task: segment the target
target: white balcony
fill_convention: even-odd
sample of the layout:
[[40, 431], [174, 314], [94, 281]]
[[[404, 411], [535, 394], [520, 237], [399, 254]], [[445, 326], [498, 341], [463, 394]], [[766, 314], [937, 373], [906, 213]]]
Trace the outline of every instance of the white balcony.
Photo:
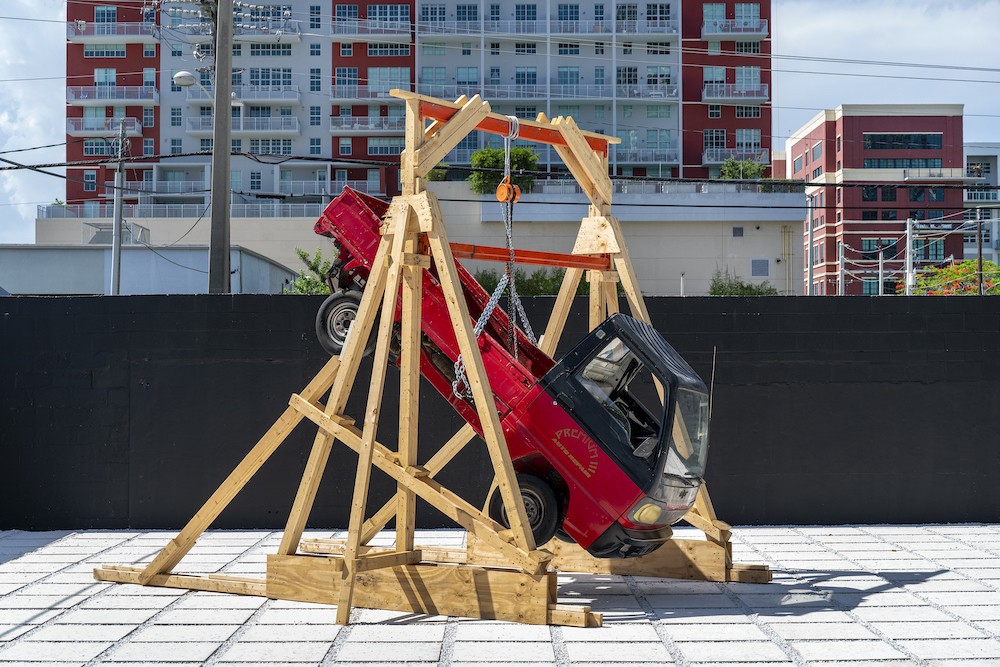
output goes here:
[[[402, 100], [392, 97], [387, 89], [381, 88], [370, 88], [367, 86], [363, 86], [348, 84], [333, 84], [331, 92], [331, 102], [335, 104], [364, 100], [366, 101], [376, 99], [382, 100], [386, 103], [397, 103], [402, 104]], [[400, 88], [407, 91], [410, 87], [409, 83], [392, 85], [392, 88]]]
[[[296, 136], [300, 134], [301, 130], [298, 118], [291, 116], [280, 116], [263, 118], [251, 117], [233, 118], [231, 132], [235, 135], [257, 135], [268, 136], [272, 135], [287, 136]], [[203, 117], [189, 118], [187, 122], [187, 132], [193, 134], [211, 135], [214, 130], [214, 119], [208, 115]]]
[[724, 163], [727, 159], [731, 158], [738, 161], [750, 160], [762, 164], [766, 164], [769, 162], [768, 151], [762, 148], [755, 147], [750, 149], [740, 148], [710, 148], [704, 150], [702, 164], [705, 165], [718, 165]]
[[478, 36], [482, 28], [481, 21], [426, 21], [416, 23], [417, 32], [422, 35], [434, 35], [435, 37], [453, 35], [469, 36], [474, 34]]
[[484, 29], [485, 33], [493, 33], [514, 36], [544, 34], [545, 30], [545, 21], [531, 20], [514, 20], [494, 21], [488, 20], [484, 22]]
[[184, 180], [186, 181], [159, 181], [152, 183], [146, 184], [144, 195], [172, 197], [173, 196], [188, 196], [195, 194], [206, 195], [210, 190], [210, 185], [203, 181]]
[[67, 94], [67, 104], [75, 106], [106, 106], [124, 103], [132, 103], [136, 105], [154, 105], [159, 103], [159, 96], [157, 88], [150, 86], [71, 86], [66, 88]]
[[610, 100], [613, 96], [613, 87], [609, 85], [556, 84], [552, 84], [549, 94], [553, 99], [577, 99]]
[[[121, 119], [113, 118], [94, 118], [78, 117], [76, 118], [68, 118], [66, 122], [66, 132], [69, 136], [78, 137], [117, 137], [120, 130]], [[141, 136], [143, 127], [137, 118], [125, 118], [126, 137], [136, 137]]]
[[1000, 201], [1000, 191], [994, 190], [977, 189], [973, 190], [965, 190], [965, 201]]
[[616, 32], [623, 37], [642, 36], [654, 37], [655, 36], [664, 36], [666, 37], [677, 36], [679, 31], [679, 21], [668, 19], [645, 19], [643, 20], [619, 20], [615, 22]]
[[[320, 216], [324, 206], [320, 203], [308, 203], [292, 204], [275, 201], [268, 201], [263, 203], [251, 204], [231, 204], [230, 209], [231, 218], [273, 218], [296, 217], [314, 220]], [[205, 214], [205, 204], [186, 204], [174, 203], [172, 204], [126, 204], [123, 208], [124, 218], [186, 218], [195, 219]], [[40, 205], [37, 209], [37, 219], [64, 219], [71, 218], [90, 219], [111, 218], [113, 214], [113, 204], [88, 204], [58, 205]]]
[[679, 97], [679, 89], [678, 85], [670, 84], [637, 84], [633, 85], [624, 85], [616, 86], [616, 93], [619, 98], [638, 99], [648, 99], [652, 101], [669, 100], [677, 100]]
[[564, 35], [573, 34], [610, 34], [612, 29], [613, 23], [609, 21], [579, 20], [564, 20], [552, 19], [550, 25], [550, 29], [553, 34], [560, 34]]
[[617, 145], [615, 154], [616, 158], [619, 163], [664, 164], [679, 164], [680, 160], [680, 153], [677, 147], [657, 148], [623, 149]]
[[234, 26], [233, 39], [237, 42], [262, 43], [298, 43], [302, 40], [299, 22], [295, 20], [277, 19], [253, 19], [248, 22], [241, 20]]
[[736, 19], [727, 20], [707, 21], [702, 25], [702, 39], [708, 41], [752, 41], [764, 39], [768, 36], [768, 20]]
[[307, 181], [303, 180], [287, 180], [279, 182], [278, 193], [293, 196], [316, 195], [329, 195], [328, 183], [312, 180]]
[[964, 168], [903, 168], [903, 181], [910, 181], [927, 182], [956, 180], [960, 181], [973, 180], [966, 177]]
[[337, 42], [364, 42], [368, 41], [389, 42], [402, 42], [409, 43], [411, 39], [411, 31], [409, 22], [357, 19], [335, 19], [332, 28], [332, 39]]
[[154, 44], [159, 41], [158, 36], [159, 26], [154, 23], [134, 22], [92, 22], [83, 20], [67, 22], [67, 41], [74, 43], [90, 43], [113, 44], [141, 43]]
[[[301, 94], [299, 86], [258, 86], [241, 85], [232, 87], [233, 99], [237, 101], [259, 103], [301, 103]], [[205, 91], [198, 86], [192, 86], [187, 89], [186, 98], [189, 103], [202, 105], [214, 103], [214, 86], [205, 86]]]
[[371, 117], [335, 116], [330, 119], [331, 132], [339, 134], [379, 134], [383, 133], [396, 134], [402, 133], [405, 128], [405, 117], [391, 117], [385, 116]]
[[756, 84], [752, 85], [721, 83], [710, 83], [704, 85], [702, 98], [702, 102], [713, 103], [742, 103], [757, 104], [767, 102], [769, 98], [769, 84]]

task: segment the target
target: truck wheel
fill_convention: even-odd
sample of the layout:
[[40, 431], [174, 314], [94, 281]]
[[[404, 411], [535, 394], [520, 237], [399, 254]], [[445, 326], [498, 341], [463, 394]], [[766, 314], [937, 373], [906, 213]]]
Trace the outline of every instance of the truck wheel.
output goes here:
[[[330, 295], [322, 304], [317, 314], [315, 324], [316, 335], [321, 346], [329, 355], [336, 356], [341, 354], [348, 332], [356, 317], [361, 298], [361, 293], [353, 290], [338, 292]], [[363, 353], [367, 356], [373, 351], [370, 343]]]
[[[552, 539], [559, 525], [560, 506], [554, 490], [543, 480], [533, 475], [518, 473], [517, 478], [529, 525], [536, 544], [540, 546]], [[493, 493], [490, 504], [490, 517], [509, 529], [509, 523], [499, 490]]]

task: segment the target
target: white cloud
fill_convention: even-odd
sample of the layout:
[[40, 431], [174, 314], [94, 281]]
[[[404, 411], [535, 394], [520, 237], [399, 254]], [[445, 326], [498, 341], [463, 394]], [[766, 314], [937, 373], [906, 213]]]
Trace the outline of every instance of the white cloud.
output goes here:
[[[65, 59], [65, 3], [61, 0], [5, 0], [2, 13], [7, 16], [56, 20], [56, 23], [0, 19], [0, 79], [31, 79], [26, 81], [0, 83], [0, 152], [65, 141], [65, 99], [64, 95]], [[0, 172], [0, 243], [31, 243], [34, 239], [35, 203], [64, 198], [65, 186], [61, 179], [26, 171]], [[2, 158], [22, 163], [60, 162], [66, 158], [63, 146], [37, 151], [0, 154]]]
[[[818, 0], [773, 0], [774, 54], [889, 62], [995, 68], [998, 62], [995, 56], [996, 30], [1000, 22], [1000, 0], [965, 0], [949, 2], [921, 0], [844, 0], [834, 3]], [[1000, 113], [1000, 72], [880, 66], [774, 59], [775, 146], [781, 146], [786, 136], [806, 123], [821, 109], [852, 103], [960, 103], [965, 105], [965, 141], [999, 141], [997, 117], [988, 117]], [[972, 83], [962, 79], [996, 83]]]

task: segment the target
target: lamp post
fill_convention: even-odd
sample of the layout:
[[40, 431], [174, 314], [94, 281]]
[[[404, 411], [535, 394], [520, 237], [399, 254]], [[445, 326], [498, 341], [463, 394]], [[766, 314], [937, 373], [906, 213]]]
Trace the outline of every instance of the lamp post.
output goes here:
[[[232, 85], [233, 0], [218, 0], [215, 15], [215, 89], [213, 113], [213, 134], [210, 241], [209, 246], [209, 293], [230, 293], [230, 203], [229, 199], [230, 183], [231, 115], [230, 105]], [[183, 87], [200, 84], [192, 73], [183, 71], [173, 75], [174, 84]]]

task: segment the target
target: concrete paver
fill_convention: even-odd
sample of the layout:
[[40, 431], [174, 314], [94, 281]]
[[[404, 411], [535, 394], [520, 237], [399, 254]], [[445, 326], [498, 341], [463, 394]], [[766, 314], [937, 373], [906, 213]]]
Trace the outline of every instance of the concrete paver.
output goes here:
[[[845, 667], [976, 667], [1000, 664], [1000, 524], [939, 526], [738, 527], [733, 531], [736, 561], [769, 563], [775, 579], [768, 585], [732, 584], [609, 575], [560, 574], [558, 590], [560, 602], [589, 604], [606, 615], [603, 629], [557, 628], [358, 609], [347, 629], [335, 624], [335, 607], [254, 597], [108, 584], [92, 580], [92, 567], [105, 562], [147, 563], [174, 534], [162, 531], [0, 532], [0, 665], [113, 665], [117, 667], [216, 664], [225, 666], [326, 665], [421, 667], [628, 665]], [[217, 531], [207, 534], [177, 569], [198, 572], [263, 573], [266, 555], [278, 547], [277, 533], [266, 531]], [[421, 543], [461, 546], [461, 531], [426, 531], [419, 535]], [[342, 535], [343, 531], [316, 531], [311, 537]], [[392, 533], [383, 533], [377, 542], [390, 545]]]

